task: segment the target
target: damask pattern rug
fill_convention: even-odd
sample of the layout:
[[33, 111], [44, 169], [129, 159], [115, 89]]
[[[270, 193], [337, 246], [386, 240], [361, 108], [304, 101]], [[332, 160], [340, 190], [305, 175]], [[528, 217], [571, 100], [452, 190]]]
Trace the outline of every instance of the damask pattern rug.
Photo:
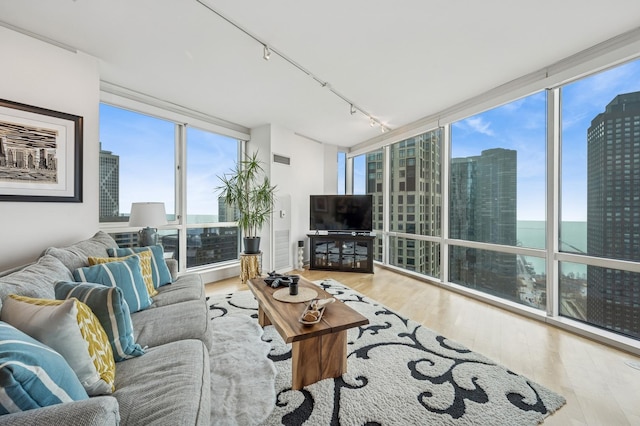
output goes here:
[[[277, 370], [275, 383], [276, 401], [272, 412], [265, 419], [256, 419], [256, 424], [277, 425], [537, 425], [567, 402], [563, 397], [434, 332], [416, 322], [401, 316], [375, 301], [333, 280], [325, 280], [317, 284], [368, 318], [371, 324], [348, 330], [348, 372], [339, 378], [323, 380], [297, 391], [291, 390], [291, 346], [284, 343], [273, 326], [265, 327], [262, 339], [271, 345], [269, 356]], [[257, 319], [257, 303], [249, 290], [210, 299], [212, 320], [217, 321], [226, 316], [247, 315]]]

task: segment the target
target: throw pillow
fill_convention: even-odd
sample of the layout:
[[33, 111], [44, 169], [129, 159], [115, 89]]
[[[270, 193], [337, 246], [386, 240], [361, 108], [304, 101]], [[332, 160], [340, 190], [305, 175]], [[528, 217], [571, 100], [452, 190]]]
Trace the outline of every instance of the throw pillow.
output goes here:
[[73, 273], [74, 279], [79, 282], [88, 282], [102, 284], [108, 286], [120, 288], [122, 290], [131, 314], [149, 307], [152, 302], [146, 289], [140, 266], [140, 258], [136, 256], [132, 256], [123, 261], [107, 263], [76, 269]]
[[0, 400], [0, 414], [8, 414], [68, 402], [87, 399], [88, 396], [75, 374], [63, 357], [58, 353], [10, 325], [0, 321], [0, 386], [2, 393]]
[[159, 288], [161, 286], [172, 283], [172, 278], [169, 270], [164, 258], [164, 250], [161, 244], [148, 247], [118, 248], [110, 248], [106, 250], [110, 257], [119, 257], [151, 250], [152, 254], [152, 270], [154, 286], [155, 288]]
[[106, 249], [118, 246], [114, 239], [108, 234], [103, 231], [99, 231], [92, 237], [75, 243], [69, 246], [60, 248], [58, 247], [49, 247], [44, 254], [49, 254], [57, 258], [71, 271], [73, 271], [78, 268], [88, 266], [87, 259], [89, 256], [102, 257], [106, 256]]
[[[154, 286], [151, 262], [152, 255], [150, 250], [145, 251], [130, 256], [140, 256], [140, 265], [143, 279], [147, 290], [150, 297], [156, 296], [158, 293]], [[129, 256], [124, 257], [88, 257], [89, 266], [116, 261], [125, 261]]]
[[1, 313], [0, 319], [4, 321], [51, 348], [63, 356], [78, 378], [89, 395], [111, 394], [114, 390], [115, 368], [113, 353], [104, 329], [89, 307], [76, 299], [60, 300], [39, 299], [15, 295], [10, 295], [6, 300]]
[[107, 287], [103, 285], [92, 283], [79, 284], [74, 282], [59, 281], [55, 285], [55, 293], [56, 299], [76, 298], [87, 305], [97, 317], [107, 335], [116, 362], [143, 355], [144, 351], [140, 345], [135, 342], [129, 309], [121, 289], [117, 287]]
[[49, 298], [54, 299], [53, 285], [57, 280], [72, 280], [72, 273], [55, 257], [48, 255], [44, 255], [36, 262], [7, 275], [0, 277], [0, 297], [3, 301], [10, 294], [17, 294], [32, 297]]

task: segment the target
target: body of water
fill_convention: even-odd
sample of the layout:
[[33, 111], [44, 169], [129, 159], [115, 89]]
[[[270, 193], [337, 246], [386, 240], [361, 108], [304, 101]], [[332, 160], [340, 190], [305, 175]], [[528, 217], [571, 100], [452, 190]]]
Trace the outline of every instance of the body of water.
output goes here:
[[[560, 250], [573, 253], [587, 253], [587, 222], [580, 222], [568, 221], [561, 223], [560, 232]], [[546, 240], [546, 221], [518, 221], [517, 226], [517, 243], [523, 247], [544, 249]], [[564, 263], [562, 269], [562, 274], [566, 274], [573, 273], [579, 276], [586, 275], [586, 265], [570, 264]], [[532, 265], [537, 274], [543, 273], [545, 269], [545, 260], [533, 257], [527, 257], [527, 261]]]

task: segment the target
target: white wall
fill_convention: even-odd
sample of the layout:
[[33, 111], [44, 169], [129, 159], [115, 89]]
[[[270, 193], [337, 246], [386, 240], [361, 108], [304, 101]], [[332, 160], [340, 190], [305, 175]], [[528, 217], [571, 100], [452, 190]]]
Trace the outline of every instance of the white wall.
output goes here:
[[[294, 267], [297, 259], [297, 242], [301, 240], [305, 241], [305, 259], [308, 260], [308, 240], [306, 235], [309, 230], [309, 194], [335, 193], [337, 185], [337, 147], [318, 143], [297, 135], [292, 131], [281, 126], [271, 124], [252, 129], [251, 141], [248, 145], [248, 151], [259, 150], [260, 155], [267, 164], [272, 184], [277, 185], [277, 194], [291, 196], [291, 211], [289, 212], [291, 223], [291, 256]], [[290, 158], [290, 166], [272, 162], [273, 154], [283, 155]], [[263, 260], [265, 268], [271, 265], [271, 258], [267, 246], [260, 244], [264, 253]]]
[[19, 265], [35, 260], [48, 246], [69, 244], [91, 236], [98, 230], [98, 172], [99, 162], [98, 125], [99, 103], [99, 76], [97, 59], [82, 53], [73, 53], [13, 31], [0, 26], [0, 50], [4, 59], [0, 68], [0, 98], [84, 117], [83, 194], [83, 203], [41, 203], [0, 201], [0, 270]]

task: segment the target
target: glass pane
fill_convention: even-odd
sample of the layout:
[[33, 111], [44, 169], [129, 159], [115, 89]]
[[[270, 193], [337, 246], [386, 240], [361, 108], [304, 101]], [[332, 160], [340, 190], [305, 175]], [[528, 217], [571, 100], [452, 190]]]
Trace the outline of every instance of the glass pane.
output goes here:
[[366, 154], [366, 194], [373, 194], [373, 199], [372, 214], [373, 230], [382, 231], [383, 229], [383, 186], [382, 175], [384, 165], [382, 149]]
[[[175, 247], [174, 247], [178, 237], [178, 231], [175, 229], [162, 229], [158, 231], [158, 241], [163, 245], [164, 249], [165, 259], [178, 258], [174, 256]], [[139, 236], [138, 232], [118, 232], [109, 234], [116, 242], [120, 248], [126, 248], [137, 247], [139, 246], [138, 241]], [[167, 241], [170, 243], [167, 245]]]
[[[372, 225], [374, 231], [382, 232], [384, 224], [383, 196], [383, 169], [384, 165], [383, 154], [383, 150], [378, 150], [354, 158], [354, 194], [373, 194], [372, 217]], [[377, 233], [377, 237], [374, 241], [374, 260], [378, 261], [382, 261], [383, 247], [382, 242], [381, 233]]]
[[449, 281], [518, 303], [542, 309], [546, 309], [546, 280], [544, 271], [545, 265], [544, 259], [518, 255], [458, 246], [451, 246], [450, 251], [450, 277]]
[[640, 260], [640, 61], [635, 61], [568, 85], [562, 89], [562, 213], [559, 245], [562, 251], [626, 260]]
[[177, 229], [162, 229], [158, 231], [159, 237], [158, 235], [159, 240], [163, 246], [165, 259], [175, 259], [177, 262], [179, 259], [178, 252], [179, 254], [177, 243], [179, 234]]
[[381, 233], [377, 233], [375, 238], [374, 241], [374, 245], [373, 258], [375, 261], [382, 262], [383, 258], [383, 252], [382, 235]]
[[561, 263], [560, 292], [560, 314], [604, 329], [635, 338], [640, 338], [640, 274], [616, 269], [582, 265], [570, 263]]
[[169, 221], [175, 219], [175, 157], [174, 153], [175, 137], [175, 127], [174, 123], [104, 104], [100, 104], [100, 147], [99, 218], [100, 222], [126, 222], [129, 218], [131, 203], [149, 201], [164, 202]]
[[398, 237], [390, 237], [390, 255], [389, 264], [436, 278], [440, 277], [440, 244], [432, 242]]
[[353, 158], [353, 186], [354, 184], [353, 193], [356, 194], [366, 194], [366, 175], [367, 177], [366, 162], [365, 155], [361, 155]]
[[342, 152], [338, 152], [337, 158], [338, 162], [337, 170], [338, 174], [337, 194], [341, 195], [346, 193], [346, 153]]
[[218, 199], [219, 192], [215, 190], [220, 184], [219, 176], [229, 172], [235, 165], [238, 159], [238, 140], [210, 132], [190, 127], [187, 131], [187, 224], [214, 223], [234, 220], [233, 216], [229, 218], [224, 203], [220, 203]]
[[[538, 93], [452, 124], [452, 155], [450, 171], [450, 234], [452, 238], [508, 245], [545, 248], [546, 162], [546, 93]], [[520, 233], [521, 228], [528, 231]]]
[[187, 267], [200, 266], [215, 263], [238, 259], [239, 249], [239, 237], [237, 227], [206, 227], [202, 228], [189, 228], [187, 232], [188, 236], [187, 243]]
[[[390, 149], [391, 161], [390, 180], [390, 210], [390, 230], [398, 232], [413, 234], [437, 236], [441, 235], [441, 130], [439, 129], [393, 144]], [[418, 264], [418, 270], [423, 268]]]

